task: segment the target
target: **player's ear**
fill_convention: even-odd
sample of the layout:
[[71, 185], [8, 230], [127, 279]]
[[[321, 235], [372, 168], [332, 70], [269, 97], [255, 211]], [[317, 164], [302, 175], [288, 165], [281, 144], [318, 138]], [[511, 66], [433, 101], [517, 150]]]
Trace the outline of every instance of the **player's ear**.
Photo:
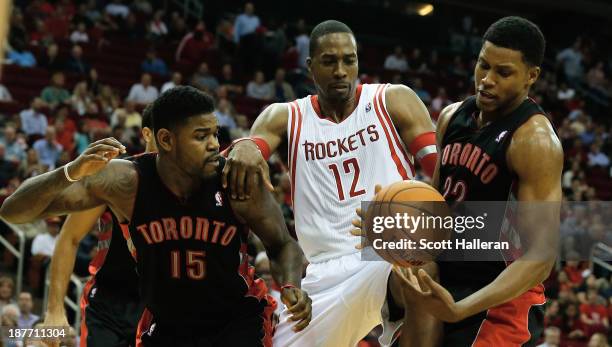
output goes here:
[[541, 68], [537, 66], [530, 66], [528, 72], [528, 82], [529, 86], [533, 85], [537, 80], [538, 79], [541, 72]]
[[312, 73], [311, 68], [312, 63], [312, 59], [311, 57], [307, 57], [306, 62], [308, 71], [311, 73]]
[[168, 152], [171, 151], [174, 146], [174, 137], [172, 133], [172, 132], [165, 128], [163, 128], [156, 132], [157, 147], [161, 150]]

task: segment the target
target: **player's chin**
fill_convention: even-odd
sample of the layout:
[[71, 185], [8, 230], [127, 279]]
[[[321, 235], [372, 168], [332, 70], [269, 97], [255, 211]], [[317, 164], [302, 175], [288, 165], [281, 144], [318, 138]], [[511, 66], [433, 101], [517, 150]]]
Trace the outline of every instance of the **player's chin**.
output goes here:
[[476, 98], [476, 104], [479, 110], [481, 111], [488, 112], [492, 112], [498, 109], [498, 103], [494, 102], [490, 102], [482, 100], [478, 95]]

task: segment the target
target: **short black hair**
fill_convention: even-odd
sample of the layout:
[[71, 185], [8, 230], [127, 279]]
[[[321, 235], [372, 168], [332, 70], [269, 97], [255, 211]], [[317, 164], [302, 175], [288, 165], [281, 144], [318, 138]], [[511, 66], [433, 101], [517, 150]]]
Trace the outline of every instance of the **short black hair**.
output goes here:
[[144, 108], [142, 117], [141, 128], [146, 128], [153, 129], [152, 107], [152, 103], [150, 103]]
[[310, 35], [309, 51], [309, 55], [313, 56], [314, 53], [318, 46], [318, 40], [323, 36], [328, 34], [337, 33], [347, 33], [353, 36], [355, 35], [350, 28], [346, 24], [336, 20], [327, 20], [316, 25], [313, 29]]
[[195, 88], [190, 86], [177, 86], [166, 91], [159, 96], [152, 104], [151, 109], [151, 113], [153, 121], [154, 132], [156, 135], [159, 129], [165, 128], [172, 131], [186, 120], [191, 117], [199, 115], [213, 113], [215, 106], [213, 97], [206, 93], [202, 92]]
[[535, 66], [541, 66], [543, 61], [546, 42], [544, 36], [538, 26], [532, 22], [524, 18], [515, 16], [511, 16], [502, 18], [494, 23], [488, 28], [483, 37], [483, 42], [488, 41], [497, 46], [519, 51], [521, 52], [524, 60], [528, 65]]

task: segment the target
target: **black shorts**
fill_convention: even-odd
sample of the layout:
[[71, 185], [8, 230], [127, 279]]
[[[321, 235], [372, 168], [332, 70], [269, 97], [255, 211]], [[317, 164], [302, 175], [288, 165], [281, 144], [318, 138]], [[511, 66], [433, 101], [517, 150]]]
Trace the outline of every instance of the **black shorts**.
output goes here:
[[136, 346], [136, 332], [138, 323], [144, 311], [144, 306], [134, 296], [118, 295], [117, 290], [113, 289], [100, 287], [92, 279], [86, 286], [81, 299], [81, 311], [82, 315], [81, 328], [80, 347], [132, 347]]
[[481, 347], [494, 346], [498, 347], [535, 346], [544, 329], [543, 321], [544, 313], [540, 295], [527, 292], [510, 302], [500, 305], [456, 323], [444, 323], [443, 347], [464, 347], [468, 346]]
[[139, 347], [229, 347], [270, 347], [273, 333], [272, 318], [274, 307], [263, 298], [258, 304], [257, 308], [248, 312], [240, 313], [220, 324], [214, 323], [210, 324], [184, 325], [178, 325], [174, 324], [170, 325], [159, 322], [146, 310], [138, 330]]

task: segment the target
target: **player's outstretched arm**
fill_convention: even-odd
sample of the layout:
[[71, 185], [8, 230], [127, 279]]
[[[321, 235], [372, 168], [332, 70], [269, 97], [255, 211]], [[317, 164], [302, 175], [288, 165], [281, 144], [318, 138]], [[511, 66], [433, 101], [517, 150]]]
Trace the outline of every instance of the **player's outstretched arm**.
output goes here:
[[253, 191], [252, 201], [230, 199], [231, 205], [235, 213], [246, 222], [263, 243], [270, 260], [271, 272], [276, 282], [282, 286], [281, 295], [282, 300], [288, 308], [292, 315], [290, 319], [297, 322], [294, 328], [295, 332], [303, 329], [309, 324], [311, 317], [311, 301], [306, 292], [301, 290], [302, 264], [303, 253], [297, 242], [291, 238], [286, 226], [280, 207], [273, 197], [272, 193], [266, 190], [260, 183]]
[[249, 199], [254, 188], [256, 177], [261, 174], [264, 183], [270, 191], [274, 189], [270, 181], [269, 170], [266, 160], [270, 154], [276, 151], [287, 131], [288, 117], [288, 104], [272, 104], [263, 111], [254, 122], [250, 134], [250, 140], [241, 139], [236, 141], [231, 146], [223, 172], [222, 180], [224, 189], [228, 187], [233, 199]]
[[426, 107], [414, 91], [403, 85], [391, 85], [385, 92], [386, 106], [392, 120], [399, 132], [399, 135], [413, 157], [418, 160], [425, 173], [432, 178], [436, 162], [437, 154], [435, 139], [435, 128], [428, 111]]
[[63, 225], [57, 240], [51, 261], [50, 270], [50, 285], [49, 290], [47, 312], [45, 316], [45, 325], [50, 326], [62, 326], [67, 325], [64, 306], [64, 300], [71, 274], [73, 273], [77, 250], [80, 242], [92, 229], [106, 209], [105, 204], [92, 209], [76, 213], [69, 215]]
[[126, 162], [119, 160], [110, 161], [125, 151], [125, 147], [114, 138], [106, 138], [93, 143], [76, 159], [65, 166], [27, 180], [10, 196], [6, 199], [0, 208], [0, 215], [9, 222], [15, 224], [28, 222], [49, 215], [60, 215], [83, 210], [103, 204], [113, 195], [122, 193], [132, 188], [126, 181], [129, 177], [135, 178], [135, 172], [126, 172]]
[[543, 115], [536, 115], [515, 132], [507, 153], [507, 161], [510, 168], [518, 177], [518, 198], [517, 229], [520, 233], [524, 254], [502, 271], [494, 281], [461, 301], [455, 302], [446, 289], [434, 282], [423, 271], [419, 271], [418, 275], [404, 280], [412, 284], [415, 294], [421, 296], [423, 302], [434, 316], [445, 321], [458, 321], [509, 301], [519, 296], [543, 281], [547, 278], [555, 262], [558, 242], [558, 232], [560, 215], [561, 189], [561, 175], [563, 163], [563, 149], [550, 124]]

